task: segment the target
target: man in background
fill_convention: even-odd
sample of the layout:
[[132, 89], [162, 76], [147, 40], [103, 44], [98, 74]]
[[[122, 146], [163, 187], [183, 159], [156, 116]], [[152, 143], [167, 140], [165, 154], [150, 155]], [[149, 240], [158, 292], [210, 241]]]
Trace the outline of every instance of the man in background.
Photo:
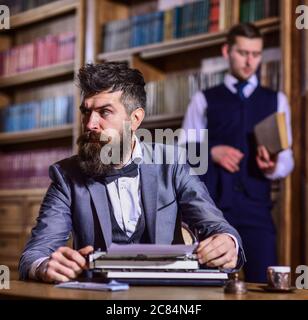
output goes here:
[[[256, 72], [261, 62], [263, 46], [263, 40], [259, 30], [253, 24], [240, 24], [231, 28], [227, 36], [227, 41], [222, 48], [222, 54], [229, 64], [229, 70], [224, 79], [224, 83], [215, 87], [195, 94], [192, 98], [185, 116], [183, 124], [183, 129], [208, 129], [209, 164], [207, 172], [203, 178], [210, 194], [216, 204], [223, 212], [225, 217], [239, 232], [242, 238], [247, 260], [244, 268], [246, 281], [253, 282], [266, 282], [266, 266], [277, 264], [276, 244], [276, 233], [271, 214], [272, 205], [271, 196], [271, 180], [284, 178], [292, 171], [294, 164], [292, 152], [290, 148], [281, 152], [277, 155], [270, 155], [266, 148], [256, 143], [253, 131], [255, 125], [274, 112], [285, 112], [287, 123], [289, 146], [292, 142], [289, 105], [286, 96], [281, 92], [277, 92], [261, 86], [257, 77]], [[197, 142], [202, 142], [200, 135]], [[180, 142], [194, 142], [196, 141], [184, 141]]]

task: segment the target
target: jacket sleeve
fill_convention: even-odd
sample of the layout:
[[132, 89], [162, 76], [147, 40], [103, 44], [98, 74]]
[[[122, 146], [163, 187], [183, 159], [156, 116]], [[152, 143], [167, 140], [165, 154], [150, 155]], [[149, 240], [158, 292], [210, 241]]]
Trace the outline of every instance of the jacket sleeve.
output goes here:
[[187, 163], [182, 165], [176, 164], [174, 170], [174, 180], [177, 199], [182, 217], [182, 220], [190, 227], [192, 231], [197, 231], [199, 239], [202, 240], [212, 235], [220, 233], [228, 233], [232, 235], [237, 239], [239, 247], [238, 256], [238, 260], [236, 268], [237, 269], [241, 268], [246, 260], [245, 257], [241, 239], [238, 233], [225, 219], [221, 211], [216, 206], [210, 196], [204, 183], [195, 175], [190, 175], [190, 167]]
[[49, 187], [41, 205], [39, 214], [36, 225], [32, 230], [31, 236], [22, 253], [19, 263], [19, 269], [20, 279], [24, 280], [28, 278], [30, 268], [33, 262], [40, 258], [50, 256], [51, 253], [61, 246], [65, 245], [69, 238], [72, 227], [71, 214], [71, 202], [70, 189], [63, 176], [60, 171], [59, 165], [55, 164], [50, 167], [49, 171], [49, 175], [52, 181]]

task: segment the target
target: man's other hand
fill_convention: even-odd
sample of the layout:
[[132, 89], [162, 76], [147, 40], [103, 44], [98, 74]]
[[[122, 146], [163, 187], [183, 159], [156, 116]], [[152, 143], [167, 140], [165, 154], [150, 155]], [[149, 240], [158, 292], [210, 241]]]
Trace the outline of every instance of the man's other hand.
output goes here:
[[233, 239], [229, 235], [225, 234], [216, 234], [200, 242], [197, 251], [197, 256], [200, 264], [205, 264], [209, 267], [217, 267], [229, 269], [230, 268], [235, 268], [237, 264], [237, 256], [236, 245]]
[[92, 246], [88, 246], [83, 248], [78, 251], [72, 249], [64, 246], [59, 248], [51, 254], [50, 258], [43, 262], [39, 267], [37, 271], [37, 277], [45, 282], [64, 282], [69, 281], [76, 278], [87, 267], [86, 262], [85, 256], [89, 254], [94, 250]]
[[271, 156], [267, 149], [263, 145], [259, 145], [257, 149], [257, 153], [256, 160], [258, 166], [260, 170], [264, 172], [265, 174], [269, 174], [273, 173], [276, 167], [277, 160], [277, 156]]
[[214, 162], [218, 164], [228, 171], [232, 173], [239, 171], [239, 164], [244, 155], [241, 151], [237, 149], [230, 146], [224, 145], [220, 145], [213, 147], [211, 150], [211, 156]]

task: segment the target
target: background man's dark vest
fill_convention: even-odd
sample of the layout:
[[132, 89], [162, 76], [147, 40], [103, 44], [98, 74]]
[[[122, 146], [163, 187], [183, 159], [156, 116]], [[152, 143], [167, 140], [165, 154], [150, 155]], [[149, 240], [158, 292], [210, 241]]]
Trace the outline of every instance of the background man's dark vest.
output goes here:
[[235, 192], [244, 192], [249, 198], [257, 200], [261, 202], [265, 205], [270, 205], [270, 182], [258, 168], [255, 160], [257, 146], [253, 131], [254, 126], [260, 121], [277, 110], [277, 93], [269, 89], [259, 86], [254, 91], [247, 99], [241, 100], [237, 94], [234, 94], [223, 84], [204, 91], [208, 106], [206, 113], [208, 128], [209, 152], [211, 148], [217, 145], [227, 145], [241, 150], [245, 155], [240, 164], [240, 171], [237, 173], [230, 173], [213, 162], [209, 153], [209, 162], [208, 171], [201, 179], [205, 181], [207, 187], [211, 195], [220, 209], [227, 208], [232, 206], [232, 199]]

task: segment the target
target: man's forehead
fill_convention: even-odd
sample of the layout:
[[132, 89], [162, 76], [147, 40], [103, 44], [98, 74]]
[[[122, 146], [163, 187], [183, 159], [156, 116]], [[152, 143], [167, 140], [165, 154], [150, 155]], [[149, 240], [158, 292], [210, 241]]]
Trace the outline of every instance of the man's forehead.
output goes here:
[[236, 36], [235, 40], [235, 46], [239, 48], [252, 50], [253, 51], [261, 51], [263, 46], [263, 42], [262, 38], [249, 38], [242, 36]]
[[100, 92], [92, 96], [83, 98], [83, 104], [88, 107], [95, 106], [93, 107], [98, 106], [104, 104], [114, 104], [119, 102], [121, 97], [122, 91], [109, 92], [103, 91], [105, 92]]

